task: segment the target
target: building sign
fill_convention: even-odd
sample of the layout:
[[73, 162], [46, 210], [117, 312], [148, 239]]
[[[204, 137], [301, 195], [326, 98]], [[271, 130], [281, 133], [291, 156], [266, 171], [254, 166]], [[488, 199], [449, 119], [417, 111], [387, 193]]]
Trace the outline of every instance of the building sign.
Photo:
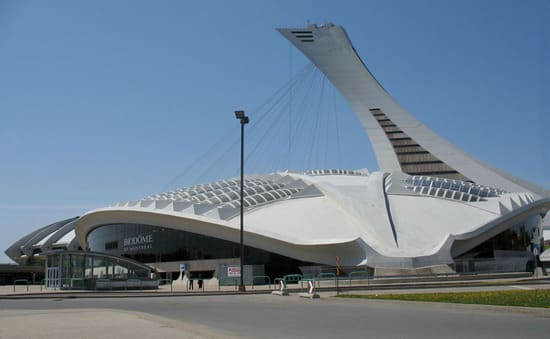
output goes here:
[[228, 266], [227, 269], [227, 277], [240, 277], [241, 275], [241, 271], [239, 266]]
[[153, 238], [153, 234], [147, 234], [145, 235], [138, 235], [133, 237], [125, 238], [123, 240], [123, 251], [134, 251], [152, 249]]

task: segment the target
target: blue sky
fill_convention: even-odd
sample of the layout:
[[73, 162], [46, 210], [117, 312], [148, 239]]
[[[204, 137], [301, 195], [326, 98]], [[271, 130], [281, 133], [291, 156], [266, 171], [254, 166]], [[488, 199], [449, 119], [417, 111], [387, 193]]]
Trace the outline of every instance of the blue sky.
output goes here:
[[277, 169], [334, 168], [377, 168], [369, 143], [353, 113], [329, 85], [314, 77], [315, 84], [321, 84], [307, 100], [338, 116], [338, 123], [325, 122], [322, 132], [303, 121], [292, 131], [294, 145], [289, 150], [289, 110], [293, 121], [299, 120], [301, 93], [297, 88], [288, 108], [270, 112], [271, 123], [262, 123], [261, 105], [308, 64], [273, 28], [330, 22], [344, 26], [360, 55], [378, 80], [405, 108], [432, 129], [477, 158], [499, 169], [545, 187], [550, 188], [548, 137], [550, 93], [550, 2], [543, 1], [160, 1], [0, 1], [0, 229], [0, 263], [9, 261], [2, 251], [12, 243], [35, 228], [119, 201], [128, 201], [165, 190], [238, 175], [238, 125], [232, 111], [243, 108], [251, 116], [249, 150], [256, 150], [247, 160], [247, 172], [265, 172]]

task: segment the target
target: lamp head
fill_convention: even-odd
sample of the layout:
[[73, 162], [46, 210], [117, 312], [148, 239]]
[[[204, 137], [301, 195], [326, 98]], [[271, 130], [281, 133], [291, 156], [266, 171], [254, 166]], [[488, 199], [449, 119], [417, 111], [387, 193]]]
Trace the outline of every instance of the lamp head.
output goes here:
[[241, 120], [245, 118], [245, 112], [241, 110], [237, 111], [235, 111], [235, 114], [236, 118]]

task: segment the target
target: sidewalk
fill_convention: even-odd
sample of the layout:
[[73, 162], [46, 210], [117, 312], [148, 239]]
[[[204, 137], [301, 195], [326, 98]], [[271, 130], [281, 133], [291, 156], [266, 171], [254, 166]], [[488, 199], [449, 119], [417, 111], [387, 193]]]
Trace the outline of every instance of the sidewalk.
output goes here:
[[[84, 290], [55, 290], [47, 289], [39, 285], [28, 285], [28, 290], [26, 285], [15, 285], [15, 292], [13, 285], [0, 286], [0, 299], [25, 298], [47, 298], [51, 297], [76, 298], [92, 298], [107, 297], [111, 298], [124, 297], [149, 297], [172, 296], [203, 295], [221, 295], [242, 294], [233, 286], [223, 286], [219, 287], [215, 284], [205, 284], [203, 289], [188, 290], [185, 284], [175, 282], [171, 285], [161, 285], [157, 290], [141, 290], [137, 289], [127, 290], [100, 290], [96, 291]], [[495, 279], [442, 281], [438, 280], [413, 282], [390, 282], [386, 280], [356, 281], [343, 280], [339, 281], [339, 292], [346, 293], [352, 291], [356, 293], [386, 293], [383, 291], [408, 291], [434, 289], [444, 289], [477, 288], [481, 289], [504, 287], [512, 285], [531, 286], [527, 288], [550, 288], [550, 278], [539, 279], [529, 278], [507, 278], [505, 279]], [[335, 281], [331, 280], [321, 280], [316, 286], [316, 291], [325, 295], [336, 295]], [[278, 290], [280, 286], [272, 285], [264, 285], [246, 286], [246, 294], [269, 294], [274, 290]], [[306, 292], [307, 282], [287, 285], [287, 291], [291, 293]]]
[[35, 338], [57, 339], [74, 338], [102, 339], [107, 338], [132, 339], [137, 338], [181, 338], [185, 339], [198, 338], [237, 338], [228, 333], [203, 326], [152, 315], [147, 313], [105, 309], [87, 309], [53, 310], [49, 309], [41, 311], [25, 310], [0, 310], [0, 338], [20, 339]]

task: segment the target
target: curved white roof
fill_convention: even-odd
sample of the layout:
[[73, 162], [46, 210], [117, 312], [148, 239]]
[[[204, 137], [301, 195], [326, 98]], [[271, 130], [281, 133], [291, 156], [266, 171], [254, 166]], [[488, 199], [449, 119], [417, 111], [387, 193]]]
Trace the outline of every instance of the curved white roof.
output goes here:
[[[346, 265], [359, 265], [371, 261], [398, 261], [404, 258], [417, 258], [433, 256], [451, 261], [450, 240], [471, 233], [515, 210], [526, 208], [538, 199], [531, 192], [509, 193], [498, 189], [455, 180], [423, 176], [412, 176], [399, 172], [390, 173], [376, 172], [370, 174], [352, 171], [330, 170], [302, 173], [285, 172], [245, 177], [245, 241], [247, 245], [287, 255], [292, 252], [294, 257], [330, 265], [337, 254]], [[95, 228], [114, 223], [143, 223], [178, 229], [237, 242], [239, 234], [239, 179], [230, 179], [213, 183], [185, 188], [149, 196], [139, 200], [118, 204], [90, 212], [81, 217], [76, 224], [77, 237], [82, 247], [86, 248], [86, 235]]]

